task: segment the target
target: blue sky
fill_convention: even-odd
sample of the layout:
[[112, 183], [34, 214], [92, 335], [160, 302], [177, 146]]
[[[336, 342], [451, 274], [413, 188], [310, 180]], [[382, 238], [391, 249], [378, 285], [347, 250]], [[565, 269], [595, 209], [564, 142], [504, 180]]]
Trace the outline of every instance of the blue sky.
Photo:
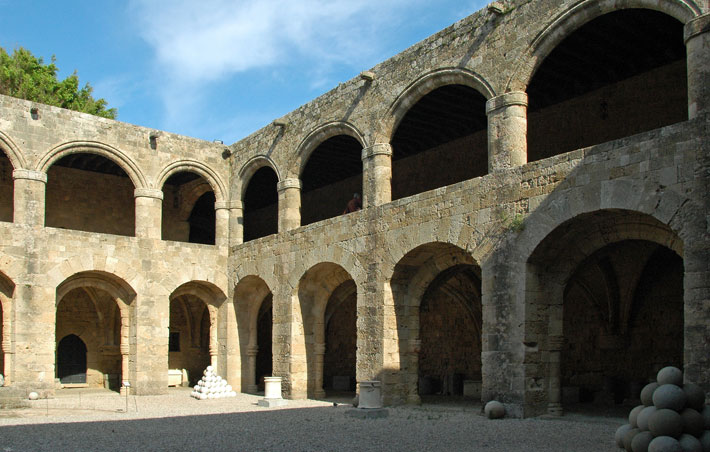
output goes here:
[[391, 56], [485, 6], [487, 2], [477, 0], [93, 0], [0, 0], [0, 45], [9, 51], [21, 45], [47, 61], [55, 54], [62, 79], [76, 70], [82, 83], [91, 82], [96, 97], [104, 97], [111, 107], [117, 107], [121, 121], [209, 140], [220, 139], [230, 144]]

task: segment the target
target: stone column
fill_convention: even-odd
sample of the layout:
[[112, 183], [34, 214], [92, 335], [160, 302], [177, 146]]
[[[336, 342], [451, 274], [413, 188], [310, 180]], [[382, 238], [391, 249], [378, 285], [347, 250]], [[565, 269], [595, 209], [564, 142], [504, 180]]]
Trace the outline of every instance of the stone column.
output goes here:
[[392, 155], [392, 149], [389, 143], [377, 143], [362, 150], [363, 172], [363, 209], [372, 206], [376, 206], [391, 202]]
[[325, 397], [325, 392], [323, 388], [323, 383], [324, 377], [323, 373], [324, 367], [324, 358], [326, 346], [325, 343], [317, 343], [313, 345], [314, 361], [314, 398], [320, 399]]
[[564, 336], [552, 336], [548, 338], [549, 360], [549, 393], [548, 414], [555, 416], [563, 416], [563, 410], [561, 402], [561, 395], [562, 391], [561, 384], [561, 353], [564, 343]]
[[146, 238], [160, 240], [162, 236], [162, 206], [163, 194], [162, 190], [155, 189], [138, 188], [134, 190], [135, 206], [135, 236], [139, 238]]
[[221, 201], [215, 203], [215, 245], [219, 247], [225, 247], [229, 245], [230, 223], [230, 202]]
[[298, 179], [285, 179], [277, 183], [279, 213], [278, 214], [278, 232], [282, 233], [299, 227], [301, 219], [300, 215], [301, 197], [300, 199], [301, 181]]
[[2, 320], [3, 324], [2, 345], [2, 350], [4, 362], [4, 369], [0, 369], [0, 373], [3, 373], [6, 387], [12, 384], [13, 369], [12, 369], [14, 349], [12, 345], [11, 322], [12, 309], [11, 302], [3, 305], [3, 316]]
[[229, 246], [232, 247], [243, 243], [243, 204], [241, 200], [233, 200], [228, 202], [229, 214]]
[[689, 119], [693, 119], [703, 113], [710, 112], [710, 14], [705, 14], [689, 21], [684, 28], [684, 39], [686, 47], [687, 60], [688, 104]]
[[258, 392], [258, 386], [256, 383], [256, 359], [259, 349], [257, 345], [252, 345], [247, 348], [248, 364], [247, 385], [246, 389], [248, 393], [254, 393]]
[[218, 365], [218, 352], [219, 348], [217, 330], [217, 313], [215, 308], [210, 305], [208, 309], [210, 318], [209, 343], [210, 364], [216, 369]]
[[[130, 352], [129, 335], [129, 316], [126, 308], [120, 309], [121, 322], [120, 333], [120, 348], [119, 346], [121, 357], [121, 370], [120, 393], [125, 395], [126, 389], [121, 382], [123, 381], [130, 380], [129, 373], [129, 356]], [[130, 383], [134, 385], [134, 382]]]
[[486, 111], [488, 118], [488, 164], [489, 172], [493, 172], [506, 169], [525, 164], [527, 160], [527, 109], [528, 101], [526, 92], [511, 92], [489, 99], [486, 104]]
[[13, 170], [14, 188], [14, 222], [18, 224], [24, 224], [34, 226], [44, 226], [45, 218], [45, 194], [47, 179], [47, 174], [42, 172], [20, 169]]
[[419, 373], [418, 371], [419, 355], [421, 348], [421, 339], [410, 339], [408, 342], [408, 348], [407, 352], [409, 361], [409, 369], [406, 382], [408, 389], [407, 403], [414, 404], [421, 404], [421, 398], [418, 392], [418, 383]]

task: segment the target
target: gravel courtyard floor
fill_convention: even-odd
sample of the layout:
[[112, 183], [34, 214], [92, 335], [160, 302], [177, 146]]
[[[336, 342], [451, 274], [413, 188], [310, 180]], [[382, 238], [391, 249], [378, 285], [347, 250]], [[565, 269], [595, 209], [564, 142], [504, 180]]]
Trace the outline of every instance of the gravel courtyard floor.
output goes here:
[[560, 419], [545, 418], [488, 420], [480, 413], [480, 405], [442, 404], [388, 408], [389, 417], [378, 419], [359, 419], [348, 416], [349, 406], [334, 407], [332, 401], [288, 401], [287, 406], [278, 408], [257, 407], [258, 396], [239, 394], [234, 398], [200, 401], [189, 397], [189, 389], [171, 389], [167, 395], [156, 396], [128, 397], [128, 409], [126, 413], [126, 398], [112, 392], [97, 390], [61, 390], [55, 398], [32, 401], [28, 409], [0, 409], [0, 452], [35, 451], [315, 451], [357, 450], [362, 451], [541, 451], [600, 452], [617, 450], [612, 439], [616, 428], [626, 421], [620, 417], [568, 415]]

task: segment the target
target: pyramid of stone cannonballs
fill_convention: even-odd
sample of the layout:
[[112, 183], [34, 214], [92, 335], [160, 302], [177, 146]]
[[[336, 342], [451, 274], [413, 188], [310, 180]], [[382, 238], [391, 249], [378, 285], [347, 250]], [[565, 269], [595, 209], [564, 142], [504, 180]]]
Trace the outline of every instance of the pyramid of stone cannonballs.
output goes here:
[[675, 367], [665, 367], [658, 372], [656, 382], [650, 383], [643, 388], [640, 396], [642, 404], [632, 409], [629, 415], [629, 423], [622, 426], [616, 431], [615, 438], [616, 444], [627, 451], [638, 452], [710, 452], [710, 406], [705, 404], [705, 393], [698, 385], [691, 383], [683, 383], [683, 375], [681, 370]]
[[219, 398], [232, 397], [236, 397], [236, 392], [232, 390], [231, 386], [227, 384], [227, 381], [223, 379], [215, 373], [213, 366], [210, 365], [204, 370], [202, 379], [194, 387], [191, 396], [199, 400], [214, 399]]

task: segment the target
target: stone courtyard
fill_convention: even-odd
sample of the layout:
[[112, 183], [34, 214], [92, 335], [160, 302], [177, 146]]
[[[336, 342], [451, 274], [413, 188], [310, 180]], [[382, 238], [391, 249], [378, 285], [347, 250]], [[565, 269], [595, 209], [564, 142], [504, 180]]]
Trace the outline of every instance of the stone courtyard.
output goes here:
[[[336, 393], [355, 394], [361, 381], [381, 380], [383, 404], [394, 406], [454, 396], [473, 404], [499, 399], [510, 417], [558, 416], [576, 406], [613, 407], [637, 399], [640, 389], [664, 366], [675, 365], [710, 395], [710, 5], [704, 0], [511, 0], [493, 3], [231, 145], [198, 140], [0, 95], [0, 372], [5, 376], [0, 398], [33, 391], [52, 399], [68, 388], [104, 388], [149, 397], [168, 393], [169, 385], [194, 385], [209, 364], [239, 393], [262, 392], [264, 376], [281, 376], [286, 399], [321, 399]], [[354, 193], [362, 194], [362, 210], [343, 214]]]

